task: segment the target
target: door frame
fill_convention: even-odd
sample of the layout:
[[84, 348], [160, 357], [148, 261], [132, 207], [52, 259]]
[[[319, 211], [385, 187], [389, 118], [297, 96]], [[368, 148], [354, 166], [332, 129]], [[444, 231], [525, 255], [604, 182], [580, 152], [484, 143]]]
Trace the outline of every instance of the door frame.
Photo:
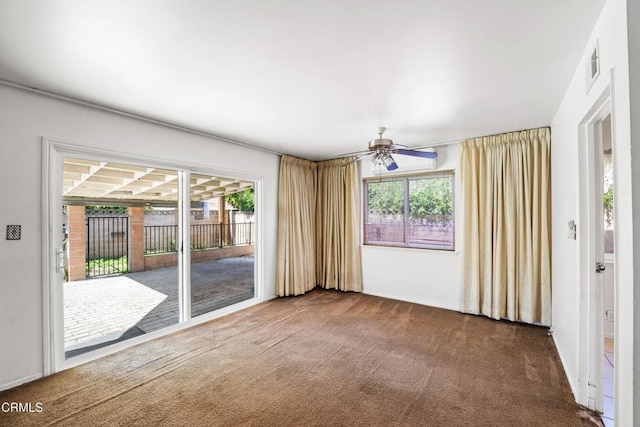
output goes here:
[[[43, 319], [43, 375], [48, 376], [56, 372], [67, 369], [144, 342], [199, 324], [262, 302], [264, 298], [263, 264], [262, 259], [263, 249], [262, 177], [235, 170], [214, 168], [203, 165], [179, 163], [157, 158], [94, 148], [42, 137], [42, 231], [43, 243], [42, 247]], [[190, 265], [190, 251], [184, 251], [178, 262], [179, 276], [183, 284], [179, 293], [180, 303], [184, 308], [177, 324], [92, 351], [69, 359], [65, 359], [64, 344], [64, 317], [62, 288], [64, 269], [56, 269], [57, 262], [66, 262], [65, 257], [60, 258], [56, 253], [62, 241], [62, 157], [74, 157], [128, 163], [152, 167], [174, 169], [182, 176], [182, 194], [189, 196], [189, 175], [193, 172], [227, 176], [254, 182], [255, 224], [254, 261], [254, 298], [190, 319], [191, 307], [186, 302], [190, 301], [189, 269], [184, 267]], [[190, 212], [190, 204], [182, 202], [184, 198], [180, 198], [178, 205], [181, 215], [187, 219]], [[182, 232], [184, 245], [189, 245], [189, 224], [184, 220]]]
[[[604, 352], [603, 274], [595, 273], [595, 261], [603, 261], [602, 233], [603, 225], [597, 222], [602, 220], [602, 198], [598, 196], [598, 189], [602, 187], [602, 161], [602, 142], [601, 123], [607, 116], [611, 115], [611, 135], [612, 151], [616, 153], [615, 122], [615, 112], [613, 108], [613, 70], [611, 71], [610, 84], [606, 86], [579, 125], [578, 164], [579, 175], [578, 184], [578, 226], [582, 228], [578, 233], [578, 261], [577, 281], [579, 289], [578, 379], [577, 402], [590, 409], [601, 412], [603, 408], [603, 388], [602, 367]], [[614, 241], [617, 246], [617, 229], [614, 229]], [[617, 286], [617, 271], [614, 280], [614, 286]], [[614, 160], [614, 182], [616, 181]]]

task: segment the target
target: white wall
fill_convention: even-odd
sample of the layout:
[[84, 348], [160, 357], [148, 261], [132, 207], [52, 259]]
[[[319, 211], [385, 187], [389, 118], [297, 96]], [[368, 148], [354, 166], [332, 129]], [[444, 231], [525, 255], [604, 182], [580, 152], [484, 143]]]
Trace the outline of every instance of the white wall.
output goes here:
[[[579, 250], [581, 243], [581, 232], [587, 224], [578, 224], [578, 241], [567, 239], [567, 221], [580, 218], [581, 195], [579, 189], [578, 147], [579, 141], [578, 127], [580, 123], [610, 82], [610, 70], [615, 69], [615, 80], [613, 100], [614, 160], [616, 170], [615, 209], [618, 238], [616, 245], [616, 268], [618, 277], [616, 355], [616, 425], [632, 425], [633, 410], [632, 357], [634, 312], [633, 307], [633, 257], [631, 189], [632, 185], [629, 136], [630, 123], [629, 110], [629, 77], [628, 68], [625, 0], [609, 0], [605, 5], [571, 83], [552, 123], [552, 284], [553, 321], [554, 337], [574, 393], [578, 388], [580, 348], [578, 339], [581, 329], [587, 326], [580, 323], [580, 297], [585, 288], [579, 279]], [[585, 95], [584, 63], [596, 38], [599, 42], [601, 74], [589, 92]]]
[[0, 85], [0, 229], [3, 235], [7, 224], [22, 224], [22, 240], [12, 241], [0, 240], [0, 389], [41, 376], [43, 371], [43, 358], [41, 246], [41, 211], [42, 207], [41, 164], [42, 137], [93, 148], [155, 158], [187, 165], [201, 166], [211, 171], [224, 171], [262, 177], [264, 192], [263, 203], [264, 221], [263, 248], [264, 298], [275, 296], [275, 266], [277, 215], [277, 193], [279, 156], [223, 142], [197, 135]]
[[[362, 245], [363, 293], [455, 310], [460, 310], [461, 280], [461, 254], [462, 206], [459, 170], [459, 145], [438, 146], [438, 170], [455, 170], [456, 246], [456, 252], [423, 249], [387, 247]], [[399, 169], [403, 174], [410, 171], [423, 172], [425, 160], [399, 155], [394, 157], [399, 165]], [[361, 173], [363, 177], [374, 176], [367, 161], [361, 163]]]

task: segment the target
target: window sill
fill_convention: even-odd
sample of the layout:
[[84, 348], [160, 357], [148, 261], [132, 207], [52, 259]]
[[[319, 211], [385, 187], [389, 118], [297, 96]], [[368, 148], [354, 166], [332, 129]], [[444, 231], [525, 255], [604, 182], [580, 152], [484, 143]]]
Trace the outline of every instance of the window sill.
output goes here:
[[400, 251], [418, 251], [431, 254], [441, 254], [447, 256], [458, 256], [461, 252], [457, 250], [450, 250], [427, 248], [412, 247], [402, 246], [382, 245], [360, 244], [361, 249], [372, 250], [381, 250], [385, 251], [389, 250]]

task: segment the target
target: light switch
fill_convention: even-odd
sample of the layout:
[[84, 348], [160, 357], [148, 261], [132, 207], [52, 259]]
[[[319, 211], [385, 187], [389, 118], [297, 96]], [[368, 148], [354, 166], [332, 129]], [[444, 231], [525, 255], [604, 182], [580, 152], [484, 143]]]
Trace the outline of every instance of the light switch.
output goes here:
[[568, 238], [574, 240], [576, 240], [577, 236], [577, 227], [574, 220], [570, 220], [569, 222], [568, 220]]

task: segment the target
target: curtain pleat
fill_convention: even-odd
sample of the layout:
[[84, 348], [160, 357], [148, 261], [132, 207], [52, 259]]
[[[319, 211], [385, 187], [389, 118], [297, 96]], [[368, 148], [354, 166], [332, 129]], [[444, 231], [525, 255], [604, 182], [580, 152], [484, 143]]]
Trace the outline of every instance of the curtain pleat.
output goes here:
[[319, 285], [325, 288], [360, 292], [362, 288], [360, 251], [359, 246], [359, 190], [357, 166], [349, 159], [338, 159], [317, 163], [289, 156], [282, 156], [279, 181], [278, 229], [276, 292], [278, 296], [300, 295]]
[[316, 234], [317, 244], [317, 283], [324, 288], [360, 292], [362, 288], [360, 251], [359, 246], [359, 191], [357, 165], [348, 159], [337, 159], [318, 163], [318, 209]]
[[487, 316], [550, 325], [551, 319], [550, 208], [550, 132], [548, 127], [534, 130], [525, 131], [468, 140], [462, 144], [461, 159], [462, 184], [464, 197], [464, 237], [462, 311]]
[[315, 241], [316, 211], [317, 165], [313, 162], [289, 156], [282, 156], [279, 179], [278, 221], [277, 266], [276, 279], [276, 292], [278, 296], [300, 295], [315, 287], [316, 283], [316, 271], [315, 267], [316, 251]]

